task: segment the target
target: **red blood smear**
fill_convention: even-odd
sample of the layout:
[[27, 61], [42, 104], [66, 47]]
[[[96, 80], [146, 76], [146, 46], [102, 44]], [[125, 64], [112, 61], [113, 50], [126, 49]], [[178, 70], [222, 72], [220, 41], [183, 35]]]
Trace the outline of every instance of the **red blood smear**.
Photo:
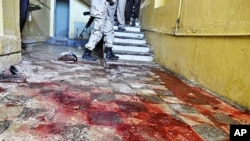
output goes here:
[[192, 127], [186, 126], [166, 126], [165, 129], [166, 134], [167, 138], [167, 140], [174, 141], [203, 141], [203, 139], [198, 136], [191, 128]]
[[32, 129], [37, 132], [45, 135], [46, 134], [60, 134], [62, 131], [64, 127], [62, 125], [55, 123], [51, 123], [53, 124], [42, 124], [35, 128]]
[[116, 112], [99, 111], [97, 110], [98, 111], [94, 110], [96, 111], [90, 111], [89, 116], [89, 123], [92, 125], [98, 125], [113, 126], [117, 125], [121, 123], [122, 123], [122, 119], [120, 114]]
[[132, 112], [147, 112], [147, 108], [144, 106], [145, 105], [139, 102], [131, 102], [127, 101], [129, 102], [120, 101], [116, 101], [117, 104], [121, 110], [122, 111], [127, 113]]
[[5, 105], [7, 107], [13, 107], [18, 106], [18, 103], [14, 102], [6, 102]]
[[73, 95], [65, 94], [61, 92], [59, 92], [52, 94], [51, 97], [56, 102], [62, 106], [63, 106], [70, 109], [75, 110], [85, 110], [90, 107], [90, 102], [76, 95], [77, 94]]
[[190, 126], [178, 120], [172, 116], [168, 115], [164, 113], [159, 113], [157, 114], [151, 114], [151, 119], [149, 120], [150, 126], [151, 124], [153, 129], [154, 128], [158, 133], [159, 131], [160, 135], [164, 135], [164, 137], [168, 140], [178, 140], [177, 136], [181, 137], [180, 141], [181, 141], [181, 139], [193, 140], [197, 141], [202, 140], [192, 129]]
[[[219, 122], [213, 115], [214, 114], [218, 111], [222, 111], [226, 114], [231, 115], [232, 111], [234, 111], [231, 106], [226, 107], [222, 107], [223, 103], [222, 101], [201, 89], [196, 87], [193, 87], [189, 86], [177, 78], [165, 72], [157, 70], [153, 70], [154, 72], [158, 74], [166, 87], [167, 88], [175, 94], [173, 95], [177, 97], [181, 100], [185, 102], [185, 104], [193, 106], [193, 107], [201, 113], [207, 116], [213, 123], [215, 125], [218, 127], [225, 125], [225, 124]], [[190, 93], [194, 94], [194, 97], [189, 97]], [[238, 112], [241, 113], [243, 112]]]
[[40, 89], [44, 87], [52, 87], [56, 85], [57, 86], [58, 86], [60, 85], [52, 82], [31, 82], [33, 83], [29, 83], [29, 87], [32, 88], [40, 88]]
[[[178, 120], [174, 117], [170, 115], [163, 113], [159, 113], [153, 114], [152, 112], [149, 116], [145, 113], [141, 113], [135, 112], [137, 113], [130, 113], [129, 115], [125, 115], [124, 117], [138, 119], [139, 123], [140, 124], [120, 124], [117, 128], [118, 133], [122, 136], [124, 141], [143, 141], [148, 140], [152, 141], [165, 140], [173, 140], [176, 138], [173, 138], [179, 136], [180, 139], [186, 138], [186, 139], [198, 141], [202, 141], [202, 139], [194, 132], [190, 126]], [[159, 110], [156, 111], [160, 111], [160, 108]], [[172, 128], [167, 128], [170, 127]]]
[[[182, 131], [190, 130], [189, 132], [194, 139], [199, 141], [198, 135], [186, 124], [176, 119], [170, 115], [165, 114], [162, 109], [158, 106], [151, 103], [147, 103], [126, 101], [114, 101], [119, 106], [119, 110], [111, 112], [109, 111], [103, 111], [103, 107], [92, 109], [90, 107], [90, 98], [82, 97], [75, 93], [65, 90], [52, 92], [50, 89], [51, 87], [52, 91], [55, 84], [51, 83], [44, 83], [40, 84], [36, 84], [32, 84], [34, 88], [47, 86], [45, 87], [49, 92], [49, 94], [41, 96], [45, 96], [56, 104], [57, 104], [57, 111], [66, 112], [62, 114], [71, 117], [76, 113], [75, 111], [87, 113], [88, 118], [86, 120], [90, 125], [98, 125], [109, 126], [117, 129], [117, 133], [122, 136], [124, 141], [141, 141], [150, 140], [154, 141], [162, 140], [166, 140], [170, 138], [169, 131], [171, 131], [166, 127], [170, 126], [175, 127], [175, 135], [184, 134]], [[41, 134], [41, 136], [46, 136], [46, 134], [59, 134], [63, 130], [63, 126], [59, 123], [55, 123], [51, 124], [42, 124], [33, 129]], [[131, 118], [138, 119], [139, 123], [124, 123], [125, 118]], [[153, 110], [157, 111], [157, 113], [149, 113]], [[59, 85], [55, 87], [66, 87], [61, 84], [62, 86]], [[182, 136], [189, 137], [191, 140], [191, 137], [187, 135]], [[40, 91], [40, 93], [45, 92], [47, 91]], [[178, 130], [179, 127], [182, 130]]]
[[[160, 77], [160, 78], [164, 83], [167, 88], [174, 93], [175, 96], [182, 100], [187, 102], [191, 104], [196, 104], [209, 105], [213, 105], [220, 104], [220, 102], [218, 99], [211, 97], [207, 95], [201, 94], [206, 92], [200, 89], [190, 87], [179, 79], [166, 73], [166, 72], [155, 70], [153, 71], [158, 74]], [[190, 93], [191, 93], [195, 95], [195, 97], [191, 97], [187, 95]]]
[[145, 141], [145, 137], [143, 137], [144, 135], [150, 133], [148, 132], [150, 131], [146, 132], [146, 129], [149, 129], [149, 126], [135, 125], [129, 125], [123, 124], [119, 126], [118, 125], [117, 129], [119, 133], [123, 136], [123, 140], [126, 141]]
[[145, 103], [145, 107], [146, 106], [148, 111], [151, 113], [164, 113], [159, 104]]
[[168, 126], [172, 125], [179, 126], [188, 126], [188, 125], [178, 120], [172, 116], [168, 115], [164, 113], [159, 113], [155, 114], [151, 114], [151, 119], [148, 121], [152, 124], [158, 125], [161, 126]]
[[0, 88], [0, 93], [5, 92], [5, 89], [1, 87]]

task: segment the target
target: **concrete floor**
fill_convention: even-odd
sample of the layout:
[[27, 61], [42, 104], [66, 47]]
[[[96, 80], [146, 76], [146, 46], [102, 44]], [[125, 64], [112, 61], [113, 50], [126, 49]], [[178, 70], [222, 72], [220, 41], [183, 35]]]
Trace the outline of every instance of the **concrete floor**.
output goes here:
[[[9, 78], [1, 81], [0, 86], [0, 140], [3, 141], [163, 141], [167, 140], [182, 141], [224, 141], [229, 140], [229, 124], [250, 124], [250, 113], [235, 108], [204, 91], [198, 88], [187, 85], [178, 79], [170, 75], [161, 69], [154, 69], [134, 67], [118, 66], [114, 66], [108, 70], [103, 67], [102, 63], [90, 63], [82, 62], [80, 58], [83, 51], [75, 48], [58, 46], [40, 45], [32, 48], [28, 53], [23, 53], [23, 60], [20, 64], [16, 65], [19, 71], [18, 77]], [[76, 62], [69, 62], [56, 60], [60, 53], [70, 50], [75, 53], [80, 59]]]

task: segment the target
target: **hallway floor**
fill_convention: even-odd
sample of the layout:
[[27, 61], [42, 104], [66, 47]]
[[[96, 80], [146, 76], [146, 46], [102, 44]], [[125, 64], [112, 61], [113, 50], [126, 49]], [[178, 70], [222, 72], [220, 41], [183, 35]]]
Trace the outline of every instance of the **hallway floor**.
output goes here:
[[[177, 79], [161, 69], [156, 68], [152, 69], [144, 67], [113, 66], [109, 69], [104, 68], [102, 62], [96, 63], [87, 63], [81, 61], [81, 54], [84, 52], [75, 48], [58, 46], [43, 45], [33, 47], [31, 51], [23, 54], [23, 61], [16, 66], [19, 71], [18, 77], [10, 78], [0, 83], [0, 141], [163, 141], [167, 140], [172, 141], [225, 141], [229, 140], [229, 124], [250, 124], [250, 113], [239, 110], [222, 101], [208, 93], [198, 88], [190, 86]], [[76, 62], [57, 61], [59, 54], [69, 50], [77, 54], [79, 60]]]

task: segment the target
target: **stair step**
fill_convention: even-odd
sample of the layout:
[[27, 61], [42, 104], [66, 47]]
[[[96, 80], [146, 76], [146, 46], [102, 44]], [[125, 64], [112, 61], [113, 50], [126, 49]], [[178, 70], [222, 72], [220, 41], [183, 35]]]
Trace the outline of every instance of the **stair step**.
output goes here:
[[115, 37], [114, 42], [119, 43], [131, 43], [141, 45], [145, 45], [146, 44], [146, 40], [134, 39], [126, 39], [120, 38], [116, 38]]
[[160, 66], [153, 62], [153, 53], [151, 52], [151, 48], [147, 43], [145, 37], [144, 32], [141, 31], [141, 27], [139, 26], [131, 27], [133, 26], [125, 26], [126, 31], [120, 31], [117, 26], [114, 26], [115, 32], [115, 36], [113, 50], [116, 55], [119, 56], [119, 60], [115, 61], [106, 61], [107, 65], [116, 65], [135, 66], [143, 66], [158, 67]]
[[128, 39], [141, 40], [146, 40], [146, 38], [138, 37], [124, 36], [115, 36], [115, 38], [124, 39]]
[[[141, 28], [138, 26], [125, 26], [126, 31], [139, 32], [141, 32]], [[118, 26], [114, 26], [114, 30], [118, 30]]]
[[115, 42], [112, 44], [117, 45], [130, 46], [144, 47], [149, 47], [149, 45], [145, 44], [141, 44], [129, 43], [125, 43]]
[[114, 45], [113, 48], [114, 51], [123, 51], [128, 52], [126, 51], [138, 52], [142, 52], [146, 53], [151, 52], [151, 48], [147, 47], [136, 46], [124, 45]]
[[116, 54], [129, 55], [134, 55], [147, 56], [152, 56], [154, 55], [150, 52], [143, 52], [139, 51], [141, 52], [135, 51], [124, 51], [114, 50], [113, 52]]
[[119, 59], [119, 60], [114, 61], [110, 60], [108, 60], [106, 61], [106, 65], [109, 67], [115, 66], [119, 65], [117, 66], [129, 66], [134, 67], [132, 66], [140, 67], [144, 67], [155, 68], [159, 68], [161, 67], [157, 64], [153, 62], [143, 61], [134, 61], [134, 60], [132, 61]]
[[116, 52], [118, 51], [114, 52], [115, 54], [116, 55], [120, 57], [118, 58], [124, 60], [139, 61], [145, 61], [152, 62], [153, 60], [153, 55], [150, 53], [144, 53], [132, 52], [134, 53], [130, 52]]
[[153, 61], [153, 57], [151, 56], [146, 56], [132, 55], [127, 55], [115, 54], [120, 57], [118, 58], [124, 60], [139, 61], [145, 61], [152, 62]]
[[121, 37], [134, 38], [144, 38], [145, 37], [143, 33], [139, 33], [129, 32], [123, 32], [115, 31], [115, 33], [114, 33], [116, 37]]

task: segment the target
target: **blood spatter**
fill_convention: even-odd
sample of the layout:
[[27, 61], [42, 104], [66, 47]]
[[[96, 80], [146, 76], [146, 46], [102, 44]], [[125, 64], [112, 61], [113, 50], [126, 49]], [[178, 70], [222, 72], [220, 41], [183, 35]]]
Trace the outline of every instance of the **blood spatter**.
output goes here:
[[120, 101], [116, 101], [116, 102], [119, 107], [121, 111], [126, 112], [147, 112], [147, 108], [142, 103], [136, 102], [128, 102]]
[[0, 93], [6, 92], [5, 91], [5, 89], [1, 87], [0, 88]]
[[40, 133], [42, 135], [55, 134], [59, 134], [64, 130], [64, 126], [61, 124], [55, 123], [52, 123], [48, 124], [41, 124], [34, 128], [31, 129], [37, 133]]

